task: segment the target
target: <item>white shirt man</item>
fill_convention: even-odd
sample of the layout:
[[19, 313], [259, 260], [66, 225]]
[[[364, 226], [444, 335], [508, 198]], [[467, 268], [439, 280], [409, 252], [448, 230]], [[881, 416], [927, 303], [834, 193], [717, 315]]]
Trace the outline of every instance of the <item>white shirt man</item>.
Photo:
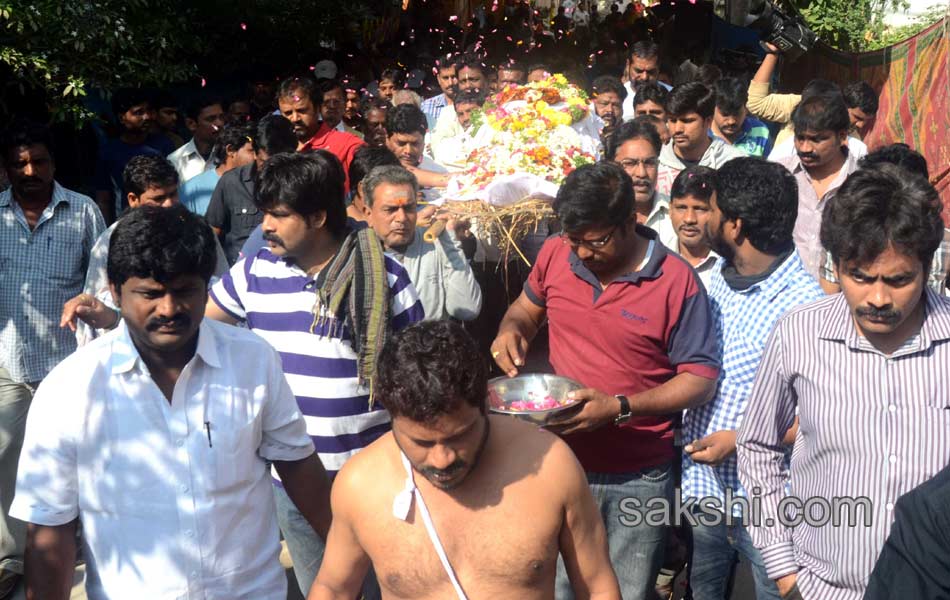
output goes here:
[[244, 598], [286, 600], [286, 578], [277, 558], [280, 550], [275, 503], [266, 461], [298, 461], [315, 452], [302, 416], [281, 369], [279, 357], [265, 340], [248, 331], [207, 320], [200, 324], [196, 352], [182, 372], [169, 403], [155, 383], [124, 325], [69, 356], [47, 376], [32, 402], [11, 515], [37, 525], [59, 526], [79, 518], [83, 524], [87, 564], [87, 593], [90, 600], [136, 598]]

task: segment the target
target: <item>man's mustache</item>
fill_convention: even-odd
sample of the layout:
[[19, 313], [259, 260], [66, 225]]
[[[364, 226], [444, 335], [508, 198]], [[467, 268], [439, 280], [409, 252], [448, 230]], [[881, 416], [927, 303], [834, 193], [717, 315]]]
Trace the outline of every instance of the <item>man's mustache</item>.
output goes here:
[[262, 234], [263, 239], [266, 241], [272, 242], [284, 248], [284, 241], [275, 234], [271, 233], [266, 233], [266, 232]]
[[146, 330], [153, 331], [162, 327], [172, 325], [172, 326], [187, 327], [191, 325], [191, 318], [182, 312], [171, 317], [159, 317], [149, 320], [146, 326]]

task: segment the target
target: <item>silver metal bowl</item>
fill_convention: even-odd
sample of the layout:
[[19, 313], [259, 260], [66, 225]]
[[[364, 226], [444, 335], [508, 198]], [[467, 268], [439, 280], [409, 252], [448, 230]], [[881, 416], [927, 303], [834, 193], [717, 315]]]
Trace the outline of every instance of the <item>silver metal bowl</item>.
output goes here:
[[[513, 416], [540, 425], [545, 425], [556, 417], [566, 417], [572, 412], [579, 410], [581, 404], [577, 401], [568, 399], [569, 392], [581, 389], [585, 386], [569, 378], [547, 374], [525, 374], [511, 378], [503, 376], [492, 379], [488, 382], [489, 396], [489, 410], [493, 413]], [[540, 401], [548, 397], [560, 403], [557, 407], [545, 409], [521, 409], [512, 407], [512, 403]]]

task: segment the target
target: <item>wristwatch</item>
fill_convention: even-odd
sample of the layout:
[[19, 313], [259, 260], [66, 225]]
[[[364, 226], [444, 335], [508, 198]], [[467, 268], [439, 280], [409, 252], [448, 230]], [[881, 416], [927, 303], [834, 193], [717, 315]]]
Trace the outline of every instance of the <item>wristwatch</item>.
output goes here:
[[614, 395], [620, 401], [620, 413], [614, 420], [615, 425], [620, 425], [630, 420], [632, 413], [628, 398], [623, 395]]

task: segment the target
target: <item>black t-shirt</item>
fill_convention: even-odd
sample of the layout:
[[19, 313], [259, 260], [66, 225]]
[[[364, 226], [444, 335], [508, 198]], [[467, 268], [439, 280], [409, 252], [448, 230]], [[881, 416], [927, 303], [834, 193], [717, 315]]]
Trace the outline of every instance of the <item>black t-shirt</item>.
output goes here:
[[214, 190], [205, 216], [210, 225], [221, 230], [220, 240], [228, 262], [232, 265], [238, 260], [242, 246], [252, 232], [263, 220], [263, 214], [253, 201], [256, 182], [256, 163], [251, 163], [227, 172], [222, 176]]

